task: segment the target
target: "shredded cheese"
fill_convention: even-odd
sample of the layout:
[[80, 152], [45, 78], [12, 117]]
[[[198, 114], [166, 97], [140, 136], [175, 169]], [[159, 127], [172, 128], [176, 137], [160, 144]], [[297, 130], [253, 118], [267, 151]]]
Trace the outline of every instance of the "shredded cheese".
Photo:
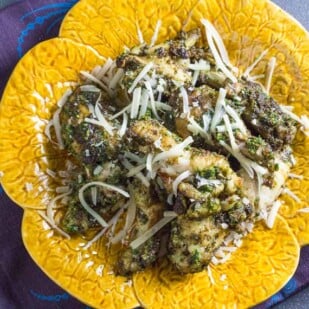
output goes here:
[[181, 155], [181, 154], [187, 146], [189, 146], [194, 141], [192, 137], [190, 136], [189, 135], [183, 142], [179, 144], [177, 144], [168, 150], [166, 151], [164, 151], [156, 155], [153, 160], [153, 164], [156, 162], [163, 160], [166, 160], [173, 157], [177, 157]]
[[141, 45], [144, 44], [144, 40], [142, 32], [139, 26], [139, 24], [137, 20], [136, 21], [137, 36], [139, 41], [139, 42]]
[[89, 206], [85, 200], [84, 195], [84, 191], [88, 188], [92, 186], [97, 186], [105, 188], [112, 191], [115, 191], [128, 198], [130, 196], [127, 192], [123, 190], [118, 187], [102, 182], [97, 181], [93, 181], [93, 182], [88, 183], [81, 187], [78, 194], [80, 202], [84, 209], [98, 221], [98, 223], [104, 227], [108, 226], [105, 220], [95, 211]]
[[84, 76], [84, 77], [100, 86], [100, 87], [108, 93], [111, 94], [111, 92], [109, 88], [102, 82], [97, 78], [88, 72], [84, 71], [80, 71], [80, 74]]
[[251, 72], [262, 59], [268, 52], [268, 49], [264, 50], [254, 62], [247, 68], [243, 74], [244, 77], [249, 77], [249, 76]]
[[69, 235], [59, 228], [55, 223], [51, 222], [47, 216], [45, 215], [44, 211], [38, 211], [39, 215], [50, 225], [50, 227], [56, 231], [61, 235], [66, 238], [69, 239], [71, 238], [70, 235]]
[[[223, 54], [226, 61], [227, 61], [227, 53], [224, 46], [223, 42], [219, 35], [214, 28], [210, 23], [210, 22], [204, 19], [201, 20], [201, 21], [205, 28], [206, 32], [206, 38], [210, 49], [215, 59], [216, 65], [226, 76], [228, 78], [234, 83], [237, 83], [237, 78], [229, 71], [225, 65], [223, 60], [222, 59], [222, 54]], [[221, 53], [222, 51], [221, 57], [215, 45], [215, 42], [220, 46], [222, 50]]]
[[266, 224], [269, 228], [273, 228], [274, 223], [279, 209], [282, 204], [281, 201], [278, 200], [274, 202], [270, 211], [268, 215], [266, 220]]
[[219, 94], [217, 100], [215, 109], [211, 124], [210, 129], [211, 132], [215, 132], [215, 129], [221, 120], [223, 116], [224, 111], [223, 107], [225, 106], [225, 101], [226, 93], [227, 93], [225, 89], [221, 88], [219, 90]]
[[190, 171], [186, 171], [177, 176], [175, 180], [173, 182], [172, 187], [174, 195], [177, 196], [177, 192], [178, 186], [183, 180], [191, 176], [191, 172]]
[[121, 79], [124, 75], [124, 70], [120, 68], [119, 68], [113, 77], [110, 81], [108, 87], [112, 90], [114, 90]]
[[130, 177], [134, 176], [142, 171], [146, 166], [146, 164], [142, 164], [137, 166], [136, 166], [129, 169], [129, 171], [126, 176], [129, 177]]
[[130, 243], [130, 246], [133, 250], [138, 248], [140, 246], [150, 238], [154, 235], [162, 228], [171, 221], [177, 217], [175, 216], [167, 216], [169, 217], [164, 217], [142, 235]]
[[149, 46], [150, 48], [154, 46], [154, 45], [157, 40], [157, 39], [161, 25], [162, 24], [161, 20], [158, 20], [155, 27], [154, 33], [151, 39], [151, 42]]
[[276, 59], [275, 57], [271, 57], [268, 64], [267, 69], [266, 77], [265, 88], [267, 94], [269, 94], [270, 91], [272, 78], [276, 64]]
[[113, 128], [107, 121], [103, 115], [100, 108], [99, 102], [101, 95], [100, 95], [95, 105], [95, 109], [94, 107], [95, 113], [97, 118], [101, 124], [105, 129], [112, 137], [113, 134]]
[[123, 137], [127, 129], [128, 121], [128, 116], [125, 112], [123, 115], [123, 121], [121, 127], [118, 132], [118, 135], [121, 137]]
[[302, 180], [304, 179], [303, 175], [298, 175], [293, 173], [289, 173], [288, 176], [291, 178]]
[[131, 109], [130, 116], [131, 119], [137, 118], [138, 113], [141, 99], [141, 87], [137, 87], [139, 88], [135, 88], [133, 92], [133, 96]]
[[180, 91], [183, 101], [183, 113], [188, 116], [190, 113], [189, 101], [187, 92], [183, 86], [181, 88], [180, 86]]
[[207, 131], [200, 126], [192, 117], [189, 117], [188, 120], [189, 124], [187, 126], [188, 130], [194, 134], [195, 135], [199, 134], [200, 135], [204, 138], [209, 141], [211, 140], [211, 136], [207, 133]]
[[131, 228], [132, 227], [135, 220], [137, 208], [136, 209], [136, 204], [133, 198], [131, 198], [126, 205], [127, 205], [128, 209], [126, 217], [125, 225], [124, 225], [123, 229], [118, 232], [110, 241], [113, 244], [118, 243], [121, 241], [123, 241], [127, 233]]
[[128, 90], [128, 92], [129, 94], [133, 92], [133, 91], [137, 85], [146, 75], [153, 67], [154, 64], [151, 62], [149, 62], [141, 71], [137, 76]]
[[156, 107], [155, 101], [154, 98], [153, 90], [149, 81], [147, 81], [143, 84], [145, 84], [146, 88], [148, 91], [148, 92], [150, 99], [151, 106], [152, 112], [157, 119], [160, 120], [160, 118], [157, 112]]
[[309, 213], [309, 207], [305, 207], [305, 208], [300, 209], [296, 212], [303, 213]]
[[56, 110], [53, 116], [53, 120], [52, 118], [54, 128], [55, 130], [56, 137], [59, 149], [64, 149], [64, 144], [61, 133], [61, 128], [59, 116], [61, 111], [61, 108], [60, 108]]
[[[140, 172], [136, 174], [135, 177], [139, 179], [147, 188], [148, 186], [149, 188], [150, 184], [147, 178]], [[133, 165], [126, 159], [122, 160], [121, 162], [124, 166], [126, 168], [129, 170], [133, 168]]]
[[297, 203], [301, 203], [301, 201], [299, 197], [293, 192], [287, 188], [284, 188], [282, 191], [283, 194], [286, 194], [296, 201]]
[[207, 269], [207, 273], [211, 284], [214, 285], [215, 283], [215, 282], [214, 278], [212, 274], [211, 268], [208, 264]]
[[141, 96], [140, 105], [141, 105], [139, 114], [138, 118], [142, 118], [146, 113], [148, 106], [149, 99], [149, 95], [147, 90], [143, 89], [142, 92]]

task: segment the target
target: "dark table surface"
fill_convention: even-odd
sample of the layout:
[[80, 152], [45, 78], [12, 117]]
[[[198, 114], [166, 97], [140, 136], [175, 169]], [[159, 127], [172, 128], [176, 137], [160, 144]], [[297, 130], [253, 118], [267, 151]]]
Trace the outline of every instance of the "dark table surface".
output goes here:
[[[5, 205], [9, 210], [9, 216], [0, 215], [0, 226], [5, 228], [1, 228], [0, 243], [1, 248], [10, 248], [7, 250], [0, 250], [0, 309], [21, 308], [42, 309], [67, 308], [71, 309], [89, 308], [73, 298], [57, 286], [44, 275], [33, 262], [25, 250], [22, 243], [20, 233], [11, 233], [20, 229], [22, 210], [15, 206], [13, 204], [2, 191], [0, 186], [0, 206]], [[18, 58], [26, 49], [31, 48], [23, 40], [22, 36], [18, 37], [18, 46], [23, 49], [10, 49], [10, 44], [6, 45], [6, 41], [14, 34], [7, 32], [6, 28], [7, 16], [5, 21], [2, 14], [7, 11], [0, 12], [0, 98], [1, 96], [3, 87]], [[39, 15], [39, 11], [35, 11], [36, 8], [50, 6], [54, 3], [58, 3], [59, 12], [63, 15], [77, 0], [35, 0], [31, 1], [9, 0], [0, 0], [0, 9], [6, 6], [10, 3], [16, 3], [16, 9], [13, 13], [21, 17], [25, 14], [22, 9], [32, 12], [34, 16]], [[309, 0], [272, 0], [277, 4], [292, 15], [307, 29], [309, 29]], [[309, 308], [309, 286], [294, 295], [290, 293], [283, 294], [284, 296], [293, 295], [274, 307], [278, 308], [297, 309]], [[45, 39], [56, 35], [57, 29], [57, 23], [55, 27], [48, 32], [37, 32], [37, 41]], [[308, 258], [309, 254], [305, 254], [301, 263], [309, 263]], [[272, 301], [267, 303], [267, 308], [276, 302], [276, 297]], [[15, 61], [10, 61], [6, 58], [13, 57], [16, 52]], [[24, 34], [27, 35], [31, 34], [32, 29], [28, 29]], [[286, 291], [292, 287], [286, 286]], [[278, 296], [277, 301], [279, 300], [283, 296]], [[22, 20], [17, 19], [16, 24]], [[13, 29], [18, 33], [19, 29]], [[2, 209], [2, 213], [8, 210]], [[10, 21], [11, 25], [15, 21]], [[5, 53], [1, 52], [5, 48]]]

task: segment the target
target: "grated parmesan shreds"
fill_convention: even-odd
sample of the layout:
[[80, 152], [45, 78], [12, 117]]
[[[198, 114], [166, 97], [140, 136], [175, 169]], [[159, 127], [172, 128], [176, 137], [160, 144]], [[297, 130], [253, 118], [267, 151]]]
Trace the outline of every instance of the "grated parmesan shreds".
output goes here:
[[118, 192], [119, 193], [125, 197], [130, 197], [130, 195], [125, 191], [120, 188], [103, 182], [98, 181], [94, 181], [89, 183], [88, 183], [81, 187], [78, 193], [79, 200], [83, 208], [93, 217], [98, 221], [98, 223], [104, 227], [108, 226], [105, 220], [95, 211], [88, 205], [85, 199], [84, 195], [84, 191], [88, 188], [92, 186], [97, 186], [102, 187], [109, 190]]
[[161, 24], [162, 24], [161, 20], [158, 20], [155, 27], [154, 33], [151, 39], [150, 45], [149, 46], [150, 48], [153, 47], [157, 40], [160, 28], [161, 28]]
[[243, 74], [243, 76], [247, 78], [247, 76], [248, 78], [251, 72], [256, 66], [263, 58], [268, 52], [268, 49], [267, 49], [263, 51], [251, 65], [247, 68]]
[[29, 192], [33, 190], [33, 184], [29, 182], [26, 182], [25, 185], [25, 189], [28, 193]]
[[122, 115], [122, 114], [127, 112], [130, 111], [130, 110], [132, 106], [131, 102], [129, 105], [128, 105], [120, 111], [112, 116], [111, 115], [110, 120], [113, 120], [117, 118]]
[[118, 134], [121, 138], [122, 137], [125, 135], [127, 129], [128, 123], [128, 115], [125, 113], [123, 113], [123, 121], [121, 127], [118, 132]]
[[190, 171], [186, 171], [177, 176], [175, 180], [173, 181], [172, 186], [173, 192], [175, 196], [177, 196], [177, 192], [178, 186], [182, 181], [191, 176], [191, 172]]
[[90, 81], [94, 82], [95, 83], [99, 86], [109, 94], [111, 95], [112, 94], [110, 90], [104, 83], [94, 76], [88, 72], [84, 71], [80, 71], [80, 74]]
[[156, 155], [153, 160], [153, 163], [163, 160], [167, 160], [167, 159], [180, 156], [186, 147], [193, 143], [193, 138], [190, 136], [189, 135], [183, 142], [179, 144], [177, 144], [168, 150], [166, 151], [164, 151]]
[[69, 236], [71, 235], [69, 235], [62, 230], [55, 224], [51, 222], [50, 222], [49, 218], [45, 215], [44, 211], [38, 211], [39, 215], [49, 224], [51, 228], [58, 232], [59, 234], [68, 239], [72, 238]]
[[217, 100], [213, 117], [211, 122], [210, 129], [211, 132], [215, 132], [215, 129], [221, 120], [223, 116], [225, 103], [225, 99], [227, 91], [225, 89], [221, 88], [219, 90], [219, 94]]
[[269, 94], [270, 91], [272, 78], [276, 64], [276, 59], [275, 57], [271, 57], [268, 64], [267, 69], [266, 76], [265, 89], [267, 94]]
[[88, 242], [83, 248], [85, 250], [89, 248], [90, 247], [101, 238], [114, 223], [115, 222], [117, 222], [119, 218], [125, 209], [127, 205], [126, 203], [124, 206], [119, 209], [115, 215], [111, 218], [107, 224], [107, 226], [100, 231], [94, 238], [89, 241]]
[[[136, 179], [137, 178], [141, 181], [144, 186], [149, 187], [150, 185], [150, 184], [147, 178], [140, 172], [135, 175]], [[121, 162], [125, 168], [127, 168], [129, 170], [133, 168], [134, 166], [126, 159], [122, 160]]]
[[146, 89], [142, 89], [141, 100], [140, 106], [141, 104], [140, 111], [138, 117], [139, 118], [143, 118], [141, 117], [145, 116], [148, 106], [149, 99], [149, 95], [147, 90]]
[[309, 207], [307, 207], [297, 210], [297, 212], [302, 213], [309, 213]]
[[153, 226], [142, 235], [130, 243], [130, 246], [133, 250], [136, 249], [154, 235], [167, 224], [171, 221], [177, 217], [175, 216], [171, 216], [167, 217], [164, 217], [160, 220]]
[[[209, 21], [204, 19], [200, 19], [205, 28], [206, 32], [206, 38], [211, 52], [215, 59], [216, 65], [226, 76], [228, 78], [234, 83], [237, 83], [237, 79], [233, 74], [233, 73], [229, 71], [227, 67], [225, 66], [224, 61], [220, 55], [215, 44], [215, 43], [220, 46], [219, 51], [220, 49], [225, 50], [225, 48], [223, 42], [219, 35]], [[225, 52], [226, 53], [226, 57], [227, 57], [227, 53]], [[222, 57], [225, 58], [225, 55]]]
[[137, 34], [138, 39], [140, 44], [143, 45], [145, 41], [144, 40], [142, 32], [139, 25], [138, 20], [136, 20], [136, 24]]
[[184, 86], [180, 87], [180, 91], [183, 101], [183, 112], [187, 117], [190, 113], [190, 109], [189, 104], [188, 94], [184, 87], [182, 87]]
[[302, 180], [304, 179], [303, 175], [293, 174], [295, 173], [290, 173], [287, 175], [291, 178]]
[[137, 76], [128, 90], [128, 93], [131, 94], [139, 82], [144, 79], [148, 72], [153, 68], [154, 64], [151, 62], [149, 62], [141, 71]]
[[60, 108], [55, 111], [55, 112], [52, 119], [55, 132], [58, 145], [58, 146], [60, 150], [64, 149], [64, 144], [61, 133], [61, 129], [60, 120], [59, 116], [61, 111], [61, 108]]
[[143, 164], [136, 166], [132, 166], [129, 170], [129, 171], [126, 175], [127, 177], [131, 177], [136, 175], [142, 171], [144, 168], [145, 170], [146, 164], [143, 163]]
[[146, 88], [148, 91], [149, 96], [150, 98], [151, 108], [152, 112], [157, 119], [160, 120], [160, 118], [158, 114], [156, 109], [156, 105], [155, 103], [153, 90], [149, 81], [147, 81], [143, 84], [145, 84]]
[[120, 68], [119, 68], [113, 77], [110, 81], [108, 85], [109, 89], [114, 90], [115, 90], [115, 89], [117, 85], [120, 81], [124, 75], [124, 70]]
[[65, 197], [69, 196], [72, 192], [72, 190], [70, 190], [64, 193], [60, 194], [53, 198], [47, 206], [46, 211], [47, 216], [49, 220], [52, 224], [56, 224], [54, 220], [54, 209], [58, 208], [60, 207], [56, 205], [56, 202], [60, 200], [60, 201]]
[[214, 285], [215, 285], [215, 281], [213, 276], [212, 273], [211, 268], [208, 264], [207, 269], [207, 273], [211, 284]]
[[57, 104], [57, 106], [61, 108], [67, 101], [69, 97], [73, 92], [71, 89], [68, 89], [58, 101]]
[[236, 122], [237, 128], [239, 128], [241, 132], [245, 135], [247, 135], [247, 130], [245, 125], [243, 121], [238, 114], [231, 106], [225, 105], [224, 106], [227, 114]]
[[293, 192], [287, 188], [284, 188], [282, 191], [282, 193], [287, 195], [291, 197], [293, 199], [298, 203], [301, 203], [301, 201], [299, 197]]
[[[199, 134], [200, 135], [204, 138], [209, 141], [211, 141], [211, 137], [207, 132], [204, 127], [204, 129], [191, 117], [189, 117], [188, 120], [189, 124], [187, 126], [188, 130], [194, 134], [195, 135]], [[205, 126], [205, 123], [204, 124]]]
[[266, 219], [266, 224], [269, 228], [273, 228], [276, 217], [279, 209], [282, 204], [281, 201], [278, 200], [274, 202], [270, 211]]
[[[123, 229], [118, 232], [115, 236], [110, 239], [110, 243], [115, 244], [121, 242], [125, 239], [125, 237], [130, 230], [135, 220], [137, 209], [136, 204], [133, 198], [132, 198], [126, 203], [125, 207], [128, 208], [125, 223]], [[131, 196], [133, 196], [132, 193]]]
[[134, 89], [133, 94], [132, 104], [130, 114], [130, 118], [132, 119], [137, 118], [141, 101], [141, 91], [142, 91], [141, 87], [138, 87]]

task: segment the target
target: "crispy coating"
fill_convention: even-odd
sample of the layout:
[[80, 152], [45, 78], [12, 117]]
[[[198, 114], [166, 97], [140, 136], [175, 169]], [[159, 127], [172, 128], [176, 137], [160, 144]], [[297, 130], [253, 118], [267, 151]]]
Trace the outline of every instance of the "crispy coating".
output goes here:
[[65, 147], [71, 155], [72, 154], [78, 162], [89, 167], [95, 167], [103, 162], [107, 160], [112, 160], [116, 158], [120, 147], [120, 141], [117, 134], [111, 136], [105, 131], [103, 127], [86, 122], [84, 118], [94, 118], [93, 111], [95, 104], [100, 104], [102, 111], [108, 114], [109, 112], [108, 108], [110, 100], [106, 94], [100, 90], [96, 92], [92, 91], [85, 91], [81, 90], [81, 87], [77, 87], [73, 93], [72, 93], [63, 107], [60, 114], [61, 132]]
[[[148, 230], [158, 221], [162, 218], [163, 212], [163, 204], [159, 203], [154, 196], [152, 196], [150, 189], [142, 185], [138, 180], [134, 180], [131, 187], [131, 194], [136, 205], [136, 219], [132, 230], [126, 240], [127, 244], [140, 236]], [[157, 259], [160, 247], [160, 237], [158, 233], [153, 236], [135, 250], [129, 247], [121, 252], [116, 266], [116, 272], [121, 275], [127, 276], [139, 271], [154, 263]]]

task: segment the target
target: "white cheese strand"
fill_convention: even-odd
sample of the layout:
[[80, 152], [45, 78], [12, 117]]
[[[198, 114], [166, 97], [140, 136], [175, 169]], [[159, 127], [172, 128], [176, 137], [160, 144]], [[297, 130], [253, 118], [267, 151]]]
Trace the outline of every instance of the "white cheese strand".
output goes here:
[[50, 227], [56, 231], [61, 235], [68, 239], [71, 239], [70, 235], [69, 235], [59, 228], [55, 223], [51, 222], [47, 216], [45, 215], [44, 211], [38, 211], [39, 215], [50, 225]]
[[102, 82], [97, 78], [88, 72], [84, 71], [80, 71], [80, 74], [87, 78], [89, 80], [97, 84], [98, 85], [109, 94], [111, 94], [111, 92], [109, 88]]
[[183, 86], [179, 88], [181, 89], [180, 90], [183, 101], [183, 112], [187, 117], [190, 113], [189, 101], [187, 92]]
[[182, 173], [178, 176], [176, 178], [173, 182], [172, 186], [173, 192], [174, 195], [177, 196], [177, 192], [178, 186], [183, 180], [191, 176], [191, 172], [190, 171], [186, 171]]
[[160, 118], [157, 112], [156, 107], [155, 101], [154, 98], [153, 90], [149, 81], [147, 81], [144, 83], [148, 91], [149, 96], [150, 98], [151, 108], [154, 115], [159, 121], [160, 119]]
[[[140, 172], [135, 175], [136, 179], [137, 178], [142, 182], [144, 186], [149, 187], [150, 185], [150, 184], [146, 177]], [[121, 162], [124, 166], [126, 168], [129, 170], [133, 168], [134, 166], [126, 159], [122, 160]]]
[[181, 152], [183, 152], [186, 147], [190, 145], [194, 141], [192, 137], [190, 136], [189, 136], [181, 143], [174, 146], [170, 149], [166, 151], [164, 151], [156, 155], [153, 160], [153, 164], [159, 161], [168, 159], [172, 157], [176, 157], [180, 156]]
[[104, 227], [108, 226], [105, 220], [95, 211], [89, 206], [85, 200], [84, 195], [84, 191], [88, 188], [92, 186], [96, 186], [105, 188], [112, 191], [115, 191], [128, 198], [130, 197], [129, 193], [128, 193], [120, 188], [106, 183], [97, 181], [93, 181], [93, 182], [88, 183], [81, 187], [78, 194], [79, 198], [81, 204], [87, 212], [95, 218], [98, 222], [98, 223]]
[[118, 135], [121, 137], [123, 137], [126, 132], [128, 123], [128, 116], [125, 112], [123, 115], [123, 121], [121, 127], [118, 132]]
[[206, 139], [204, 140], [210, 141], [211, 139], [210, 135], [208, 134], [206, 130], [201, 127], [192, 117], [189, 117], [188, 120], [189, 123], [187, 127], [189, 131], [193, 133], [194, 134], [198, 134], [204, 138]]
[[235, 122], [236, 122], [237, 126], [243, 134], [247, 135], [247, 130], [245, 125], [243, 121], [239, 116], [238, 113], [230, 106], [228, 105], [224, 106], [224, 107], [228, 115], [232, 117]]
[[128, 203], [128, 209], [125, 224], [122, 230], [121, 230], [112, 238], [110, 240], [111, 243], [114, 244], [118, 243], [124, 239], [127, 233], [131, 228], [132, 227], [136, 217], [136, 214], [137, 210], [135, 201], [132, 199], [130, 199]]
[[140, 106], [141, 104], [139, 115], [138, 117], [139, 119], [143, 117], [146, 113], [148, 107], [149, 97], [148, 91], [145, 89], [143, 89], [142, 92], [141, 98], [141, 102]]
[[215, 129], [217, 125], [221, 121], [223, 114], [223, 108], [225, 105], [225, 101], [226, 93], [227, 93], [225, 89], [221, 88], [219, 90], [219, 94], [217, 100], [214, 114], [212, 120], [211, 124], [210, 129], [211, 132], [215, 132]]
[[247, 68], [243, 74], [244, 77], [249, 77], [249, 76], [251, 72], [262, 59], [268, 52], [268, 49], [264, 50], [254, 62]]
[[130, 246], [133, 250], [136, 249], [154, 235], [162, 228], [171, 221], [177, 217], [175, 216], [171, 216], [167, 217], [164, 217], [142, 235], [130, 243]]
[[141, 87], [137, 87], [139, 88], [135, 88], [133, 92], [132, 106], [131, 107], [130, 118], [133, 119], [137, 118], [138, 113], [140, 104], [141, 102]]
[[155, 27], [154, 33], [151, 39], [151, 42], [149, 46], [150, 48], [154, 46], [154, 45], [157, 40], [160, 28], [162, 23], [161, 20], [158, 20]]
[[124, 70], [120, 68], [119, 68], [113, 77], [110, 81], [108, 85], [109, 89], [114, 90], [121, 79], [124, 75]]
[[266, 220], [266, 224], [269, 228], [273, 228], [274, 223], [278, 212], [281, 205], [282, 205], [281, 201], [278, 201], [278, 200], [274, 202], [272, 207], [268, 215]]
[[142, 164], [131, 168], [127, 174], [126, 176], [129, 177], [135, 176], [136, 175], [142, 171], [146, 166], [146, 164]]
[[137, 38], [138, 37], [139, 42], [141, 45], [144, 44], [145, 41], [144, 40], [142, 32], [139, 25], [138, 20], [136, 20]]
[[133, 82], [131, 86], [128, 90], [128, 92], [129, 94], [133, 92], [133, 91], [137, 85], [146, 75], [152, 68], [154, 64], [151, 62], [149, 62], [141, 71], [137, 76]]
[[[216, 41], [216, 30], [214, 33], [214, 27], [212, 26], [210, 27], [211, 24], [207, 20], [203, 19], [201, 21], [205, 28], [206, 32], [206, 38], [210, 49], [215, 59], [216, 65], [226, 76], [228, 78], [234, 83], [237, 83], [237, 79], [227, 68], [224, 63], [222, 59], [222, 55], [220, 56], [214, 42], [214, 38]], [[217, 41], [218, 46], [221, 43]], [[222, 44], [224, 48], [223, 41], [222, 43]]]
[[272, 78], [276, 64], [276, 59], [275, 57], [271, 57], [268, 64], [267, 69], [266, 77], [265, 88], [267, 94], [269, 94], [270, 91]]
[[60, 149], [64, 149], [64, 143], [62, 138], [61, 131], [60, 117], [59, 117], [61, 110], [61, 108], [60, 108], [56, 110], [53, 116], [53, 119], [52, 119], [55, 131], [57, 141], [59, 148]]

